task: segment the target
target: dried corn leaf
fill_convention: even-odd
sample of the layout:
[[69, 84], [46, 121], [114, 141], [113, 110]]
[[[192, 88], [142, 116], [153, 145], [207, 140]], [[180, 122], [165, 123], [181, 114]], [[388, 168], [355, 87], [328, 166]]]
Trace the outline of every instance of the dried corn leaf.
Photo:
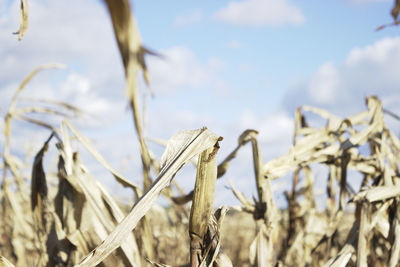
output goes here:
[[[22, 178], [19, 172], [15, 161], [10, 153], [11, 124], [11, 121], [14, 116], [18, 118], [18, 114], [15, 114], [16, 101], [19, 95], [25, 87], [37, 73], [44, 69], [53, 68], [64, 68], [64, 65], [58, 64], [44, 64], [35, 69], [28, 75], [24, 79], [12, 97], [10, 105], [7, 113], [5, 117], [4, 126], [4, 130], [5, 140], [3, 156], [4, 164], [5, 165], [3, 171], [4, 175], [4, 181], [7, 174], [7, 170], [10, 169], [13, 176], [17, 183], [17, 185], [20, 191], [22, 190], [23, 184]], [[7, 186], [7, 182], [5, 180], [4, 182], [4, 186]]]
[[[394, 217], [392, 226], [394, 237], [392, 245], [391, 252], [389, 260], [389, 265], [387, 266], [393, 267], [397, 266], [400, 258], [400, 207], [399, 203], [395, 203], [397, 204], [395, 217]], [[395, 200], [398, 201], [399, 199]]]
[[[43, 199], [47, 198], [47, 190], [46, 175], [43, 169], [43, 158], [49, 146], [49, 142], [53, 136], [52, 134], [46, 141], [40, 151], [36, 154], [32, 169], [31, 195], [31, 205], [33, 210], [38, 206]], [[39, 211], [41, 208], [39, 206]]]
[[48, 108], [42, 107], [26, 107], [22, 108], [17, 108], [13, 114], [15, 116], [19, 116], [23, 114], [30, 113], [40, 113], [47, 114], [56, 115], [64, 117], [68, 117], [69, 115], [60, 111]]
[[346, 267], [351, 258], [353, 252], [345, 250], [342, 254], [341, 254], [336, 257], [332, 262], [328, 262], [328, 263], [323, 266], [325, 267]]
[[353, 201], [360, 201], [360, 200], [365, 198], [366, 199], [370, 202], [382, 201], [383, 200], [393, 198], [399, 196], [400, 196], [400, 186], [377, 186], [379, 187], [374, 187], [370, 189], [361, 192], [354, 196]]
[[132, 75], [136, 75], [136, 71], [133, 73], [129, 73], [129, 66], [131, 62], [135, 64], [130, 67], [135, 67], [135, 70], [138, 67], [145, 68], [145, 65], [140, 66], [139, 58], [142, 57], [139, 55], [141, 47], [140, 35], [134, 18], [132, 14], [129, 0], [120, 0], [116, 1], [106, 0], [106, 2], [112, 22], [114, 30], [118, 45], [125, 69], [126, 76]]
[[27, 97], [19, 97], [20, 101], [36, 102], [39, 103], [50, 104], [54, 105], [58, 107], [61, 107], [65, 109], [70, 111], [79, 116], [84, 116], [82, 115], [86, 112], [80, 108], [76, 106], [66, 102], [52, 99], [43, 99], [39, 98], [39, 99]]
[[[242, 147], [250, 141], [250, 140], [249, 136], [253, 134], [257, 134], [258, 132], [254, 130], [247, 130], [242, 133], [238, 139], [238, 144], [236, 148], [218, 165], [217, 170], [217, 178], [221, 178], [226, 172], [227, 171], [231, 161], [235, 158], [237, 154], [241, 147]], [[172, 200], [177, 204], [182, 205], [192, 200], [193, 196], [193, 191], [191, 191], [191, 192], [183, 196], [177, 197], [173, 197]], [[155, 142], [162, 144], [164, 144], [164, 143], [157, 139], [151, 139]]]
[[253, 203], [249, 201], [243, 193], [236, 189], [231, 180], [229, 180], [230, 186], [231, 189], [236, 198], [240, 201], [242, 205], [242, 209], [247, 212], [252, 213], [256, 210], [255, 209]]
[[[74, 170], [74, 176], [78, 178], [78, 182], [86, 198], [91, 209], [91, 212], [95, 222], [98, 222], [97, 227], [93, 227], [102, 241], [107, 237], [107, 234], [113, 230], [116, 224], [120, 222], [123, 219], [124, 215], [120, 208], [101, 185], [101, 184], [94, 179], [89, 175], [79, 170]], [[140, 266], [140, 259], [139, 250], [134, 237], [131, 232], [125, 236], [125, 240], [122, 242], [121, 247], [123, 254], [127, 261], [124, 265], [127, 266]], [[74, 166], [81, 166], [76, 159]]]
[[133, 189], [136, 194], [136, 195], [140, 194], [139, 188], [134, 184], [125, 178], [110, 166], [108, 163], [95, 148], [91, 145], [90, 141], [83, 136], [72, 124], [67, 121], [64, 121], [63, 124], [69, 128], [74, 134], [78, 139], [92, 155], [99, 163], [103, 165], [106, 169], [110, 171], [119, 183], [125, 187], [129, 187]]
[[27, 30], [28, 26], [28, 5], [27, 0], [21, 0], [20, 9], [21, 9], [20, 16], [20, 26], [18, 31], [13, 34], [18, 34], [18, 37], [19, 41], [22, 40], [23, 37]]
[[328, 120], [328, 124], [327, 128], [333, 130], [339, 128], [342, 122], [342, 120], [338, 117], [332, 114], [325, 110], [318, 108], [305, 105], [301, 108], [305, 111], [309, 111], [314, 113]]
[[146, 82], [148, 82], [148, 75], [144, 59], [144, 55], [146, 51], [141, 45], [139, 31], [132, 14], [129, 0], [106, 0], [106, 2], [111, 18], [115, 34], [124, 66], [126, 78], [126, 88], [133, 114], [134, 121], [140, 145], [143, 168], [143, 176], [145, 190], [149, 187], [151, 182], [150, 177], [150, 171], [151, 161], [149, 152], [144, 137], [141, 120], [137, 90], [137, 73], [140, 68], [143, 72]]
[[219, 178], [223, 176], [226, 172], [229, 166], [231, 161], [235, 158], [240, 148], [242, 147], [250, 141], [250, 137], [249, 139], [248, 136], [254, 133], [259, 133], [254, 130], [247, 130], [242, 133], [238, 139], [238, 143], [236, 148], [218, 165], [217, 174], [217, 178]]
[[0, 267], [14, 267], [14, 265], [4, 257], [2, 256], [0, 256]]
[[23, 90], [28, 83], [36, 76], [36, 74], [43, 70], [48, 69], [53, 69], [51, 68], [58, 69], [65, 69], [66, 67], [65, 65], [56, 63], [47, 63], [49, 64], [44, 64], [40, 66], [33, 70], [30, 74], [26, 76], [15, 93], [14, 94], [12, 98], [9, 110], [10, 114], [11, 113], [14, 111], [15, 103], [18, 96]]
[[398, 16], [400, 11], [400, 0], [395, 0], [395, 3], [392, 9], [391, 14], [394, 20], [396, 21], [398, 20]]
[[157, 263], [148, 259], [146, 259], [149, 263], [157, 267], [172, 267], [172, 266], [160, 263]]
[[220, 253], [219, 252], [218, 257], [215, 262], [216, 266], [219, 267], [233, 267], [233, 265], [231, 261], [228, 256], [224, 253]]
[[33, 214], [34, 222], [40, 245], [41, 252], [38, 266], [43, 266], [47, 264], [48, 260], [48, 255], [46, 249], [46, 240], [49, 233], [49, 226], [51, 222], [49, 216], [48, 190], [46, 178], [46, 175], [43, 169], [43, 158], [48, 149], [48, 145], [53, 136], [52, 134], [46, 141], [43, 146], [36, 155], [34, 161], [32, 169], [31, 194], [31, 207]]
[[12, 227], [10, 233], [10, 240], [12, 249], [12, 253], [19, 259], [17, 263], [23, 266], [27, 266], [29, 260], [25, 258], [25, 248], [29, 242], [29, 240], [33, 240], [36, 234], [32, 231], [31, 222], [25, 214], [30, 210], [23, 209], [25, 208], [24, 203], [29, 203], [28, 199], [23, 198], [30, 193], [23, 194], [25, 191], [16, 193], [12, 191], [7, 187], [3, 187], [3, 199], [6, 204], [6, 214], [11, 217], [11, 223]]
[[198, 130], [180, 132], [172, 137], [169, 141], [165, 152], [162, 157], [163, 160], [161, 166], [163, 166], [158, 177], [149, 189], [135, 204], [130, 212], [100, 245], [84, 258], [78, 266], [93, 266], [98, 264], [117, 248], [119, 247], [125, 238], [135, 227], [138, 222], [147, 212], [156, 201], [162, 189], [169, 185], [175, 174], [181, 168], [193, 157], [208, 148], [214, 146], [220, 137], [211, 132], [206, 127]]
[[[64, 184], [69, 188], [73, 187], [73, 190], [61, 190], [60, 194], [72, 194], [72, 196], [65, 198], [65, 204], [60, 208], [65, 210], [67, 202], [74, 201], [74, 217], [67, 213], [64, 217], [63, 221], [68, 227], [68, 234], [72, 234], [79, 229], [82, 233], [82, 237], [77, 238], [86, 240], [88, 248], [95, 246], [99, 241], [104, 240], [107, 236], [123, 218], [124, 214], [102, 186], [89, 174], [85, 171], [85, 167], [81, 164], [77, 153], [72, 153], [71, 141], [66, 128], [67, 126], [64, 122], [62, 129], [63, 144], [59, 147], [62, 157], [62, 168], [65, 172], [58, 175], [64, 178]], [[125, 266], [140, 266], [140, 258], [136, 241], [132, 233], [128, 233], [121, 245], [122, 258]], [[88, 253], [88, 251], [81, 251], [80, 257]], [[83, 201], [88, 203], [83, 205]]]
[[342, 248], [337, 255], [331, 258], [328, 262], [324, 264], [324, 267], [328, 266], [331, 267], [342, 267], [347, 266], [347, 264], [350, 260], [352, 256], [356, 251], [356, 249], [355, 249], [358, 237], [358, 227], [360, 223], [360, 222], [355, 221], [348, 235], [348, 237], [346, 243]]
[[252, 243], [250, 247], [250, 262], [254, 265], [260, 267], [264, 267], [271, 266], [269, 261], [271, 257], [271, 255], [267, 255], [267, 251], [269, 251], [268, 238], [267, 240], [266, 232], [266, 228], [265, 224], [262, 224], [260, 229], [258, 232], [256, 237]]

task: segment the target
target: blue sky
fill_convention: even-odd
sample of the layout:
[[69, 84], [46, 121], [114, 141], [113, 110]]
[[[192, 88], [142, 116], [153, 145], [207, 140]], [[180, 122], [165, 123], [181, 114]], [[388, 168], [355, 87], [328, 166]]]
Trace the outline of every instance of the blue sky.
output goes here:
[[299, 9], [304, 17], [304, 21], [298, 23], [284, 22], [280, 25], [271, 25], [267, 23], [256, 25], [236, 25], [221, 21], [215, 18], [215, 14], [226, 6], [230, 1], [206, 1], [200, 5], [192, 3], [186, 6], [177, 2], [165, 2], [144, 1], [135, 3], [135, 9], [145, 44], [158, 50], [177, 45], [188, 47], [200, 60], [205, 61], [210, 58], [216, 58], [224, 62], [224, 69], [218, 73], [227, 83], [231, 90], [239, 96], [241, 104], [250, 107], [261, 107], [257, 112], [269, 111], [264, 108], [274, 109], [280, 107], [287, 92], [296, 81], [305, 79], [309, 76], [323, 63], [329, 61], [336, 63], [343, 61], [351, 49], [358, 46], [364, 46], [378, 40], [384, 36], [394, 36], [398, 33], [398, 29], [389, 29], [379, 32], [373, 31], [376, 27], [391, 20], [389, 13], [391, 5], [391, 1], [381, 2], [359, 3], [347, 1], [292, 1], [291, 5]]
[[[341, 116], [351, 115], [364, 109], [364, 96], [377, 93], [388, 109], [400, 114], [400, 74], [400, 46], [399, 27], [392, 27], [376, 32], [378, 26], [391, 22], [390, 11], [394, 1], [376, 0], [299, 1], [279, 0], [204, 1], [148, 1], [132, 1], [144, 45], [162, 54], [164, 59], [149, 57], [148, 62], [154, 99], [147, 95], [147, 136], [167, 139], [177, 131], [205, 126], [224, 137], [219, 154], [220, 160], [234, 148], [238, 136], [247, 128], [260, 130], [259, 138], [265, 162], [287, 152], [291, 146], [293, 131], [293, 111], [300, 105], [307, 104], [325, 108]], [[2, 61], [0, 68], [0, 111], [3, 116], [14, 91], [25, 76], [38, 65], [49, 62], [65, 63], [69, 69], [45, 71], [35, 78], [24, 93], [27, 97], [56, 99], [72, 103], [94, 116], [74, 122], [93, 142], [115, 168], [120, 168], [133, 181], [140, 183], [140, 159], [138, 146], [124, 92], [123, 72], [109, 17], [102, 1], [53, 1], [47, 0], [29, 1], [30, 21], [28, 31], [20, 43], [12, 33], [17, 30], [19, 23], [19, 1], [0, 0], [0, 54]], [[217, 203], [230, 202], [233, 197], [225, 187], [230, 179], [249, 196], [255, 193], [250, 148], [245, 147], [223, 180], [218, 182]], [[14, 151], [27, 144], [37, 149], [46, 138], [47, 132], [33, 127], [31, 134], [22, 124], [14, 125]], [[188, 189], [194, 181], [190, 168], [176, 179]], [[87, 157], [87, 163], [93, 172], [102, 176], [105, 171]], [[122, 192], [118, 185], [113, 184], [111, 176], [101, 178], [115, 192]], [[273, 184], [278, 191], [288, 187], [287, 179]], [[400, 129], [398, 122], [388, 118], [388, 123], [398, 133]], [[159, 155], [163, 149], [152, 143], [151, 148]], [[146, 94], [147, 90], [143, 85], [140, 94]]]

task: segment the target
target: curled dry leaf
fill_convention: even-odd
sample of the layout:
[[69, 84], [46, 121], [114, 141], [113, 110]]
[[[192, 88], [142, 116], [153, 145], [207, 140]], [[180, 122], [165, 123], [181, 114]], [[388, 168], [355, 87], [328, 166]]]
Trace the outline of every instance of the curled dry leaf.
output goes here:
[[162, 189], [169, 185], [177, 171], [185, 165], [192, 157], [213, 146], [220, 140], [220, 136], [216, 135], [206, 128], [201, 129], [181, 132], [174, 135], [168, 143], [167, 148], [162, 157], [161, 171], [158, 177], [151, 186], [135, 204], [130, 212], [112, 232], [108, 236], [102, 243], [84, 258], [78, 266], [94, 266], [98, 264], [117, 248], [119, 247], [125, 238], [136, 226], [138, 222], [147, 212], [156, 201]]

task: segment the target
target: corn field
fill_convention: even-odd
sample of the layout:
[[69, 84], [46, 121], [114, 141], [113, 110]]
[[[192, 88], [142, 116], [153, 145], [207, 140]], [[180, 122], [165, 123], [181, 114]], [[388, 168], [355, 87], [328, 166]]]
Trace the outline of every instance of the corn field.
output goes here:
[[[147, 146], [139, 104], [137, 74], [143, 74], [146, 84], [150, 82], [145, 60], [146, 55], [160, 56], [141, 45], [139, 31], [131, 10], [129, 0], [106, 1], [125, 72], [127, 95], [140, 148], [143, 182], [141, 186], [134, 184], [106, 161], [85, 136], [67, 118], [59, 125], [54, 125], [49, 121], [33, 118], [31, 114], [36, 113], [55, 116], [71, 113], [80, 116], [79, 107], [57, 101], [51, 109], [38, 105], [31, 107], [19, 107], [19, 98], [28, 83], [44, 69], [64, 67], [57, 64], [42, 65], [28, 74], [16, 89], [4, 118], [4, 140], [1, 169], [3, 175], [0, 197], [1, 205], [0, 238], [0, 266], [263, 266], [399, 266], [400, 245], [400, 139], [385, 126], [384, 113], [389, 113], [376, 96], [367, 96], [365, 111], [342, 118], [316, 107], [302, 106], [295, 111], [295, 129], [292, 148], [284, 155], [265, 163], [257, 138], [258, 129], [247, 129], [238, 138], [237, 147], [221, 162], [217, 162], [216, 155], [223, 146], [223, 138], [205, 127], [193, 130], [180, 130], [167, 141], [161, 159], [155, 158]], [[232, 195], [242, 203], [240, 207], [215, 207], [213, 203], [216, 183], [222, 178], [243, 146], [251, 146], [252, 156], [246, 164], [253, 166], [257, 196], [250, 200], [231, 183]], [[48, 135], [40, 150], [35, 152], [31, 166], [26, 166], [11, 152], [12, 124], [17, 120], [40, 126]], [[86, 149], [122, 187], [129, 188], [135, 196], [135, 201], [127, 205], [120, 202], [88, 171], [76, 148], [78, 144]], [[178, 186], [172, 179], [188, 162], [196, 163], [195, 185], [192, 191], [175, 196], [170, 186]], [[291, 189], [284, 193], [288, 208], [277, 208], [270, 182], [288, 175], [292, 177]], [[317, 194], [313, 188], [317, 180], [324, 180], [327, 188], [322, 210], [317, 208]], [[18, 34], [21, 40], [28, 27], [28, 12], [26, 0], [21, 0], [21, 24]], [[45, 172], [44, 163], [50, 149], [56, 154], [56, 173]], [[354, 172], [363, 177], [359, 188], [351, 188]], [[316, 175], [314, 166], [320, 165], [330, 170], [327, 176]], [[310, 126], [307, 118], [310, 114], [319, 117], [320, 125]], [[161, 194], [170, 202], [165, 208], [156, 203]]]

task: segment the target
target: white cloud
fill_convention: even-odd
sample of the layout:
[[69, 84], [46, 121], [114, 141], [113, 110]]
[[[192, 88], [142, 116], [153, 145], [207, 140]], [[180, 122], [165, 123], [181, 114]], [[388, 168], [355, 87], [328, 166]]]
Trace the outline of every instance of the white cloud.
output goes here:
[[290, 91], [286, 97], [286, 104], [288, 108], [293, 109], [300, 105], [308, 104], [318, 106], [329, 109], [330, 111], [342, 116], [347, 116], [365, 109], [364, 98], [370, 95], [376, 95], [382, 100], [384, 105], [387, 109], [399, 112], [400, 108], [399, 92], [400, 88], [400, 75], [397, 73], [400, 68], [400, 37], [395, 38], [385, 38], [365, 47], [358, 47], [351, 50], [343, 63], [339, 64], [334, 64], [330, 62], [324, 64], [310, 77], [305, 81], [298, 84]]
[[182, 46], [177, 46], [159, 52], [165, 56], [165, 59], [149, 58], [149, 69], [152, 81], [151, 82], [156, 92], [170, 92], [184, 88], [198, 88], [206, 86], [212, 86], [219, 81], [217, 74], [220, 69], [223, 68], [224, 64], [221, 60], [213, 58], [203, 63], [189, 48]]
[[[23, 95], [44, 99], [50, 99], [68, 102], [105, 120], [110, 122], [120, 117], [119, 112], [123, 112], [123, 108], [111, 108], [112, 105], [120, 107], [124, 100], [124, 80], [119, 53], [114, 40], [111, 23], [104, 7], [97, 2], [89, 2], [84, 5], [79, 1], [74, 0], [66, 2], [43, 1], [30, 3], [29, 7], [30, 17], [28, 30], [22, 41], [18, 42], [17, 37], [11, 34], [19, 27], [19, 4], [16, 0], [5, 12], [0, 14], [0, 29], [2, 33], [0, 39], [2, 46], [0, 57], [4, 59], [0, 67], [0, 89], [10, 95], [18, 87], [14, 86], [21, 82], [23, 78], [35, 68], [43, 63], [56, 62], [67, 64], [70, 69], [62, 71], [47, 70], [38, 74], [28, 86]], [[8, 105], [9, 98], [1, 98], [0, 102], [3, 107]]]
[[286, 0], [244, 0], [242, 1], [230, 2], [227, 6], [218, 11], [214, 14], [214, 18], [220, 21], [236, 25], [255, 26], [274, 26], [286, 24], [291, 24], [300, 25], [305, 23], [305, 18], [300, 9]]
[[399, 51], [399, 47], [400, 39], [398, 38], [385, 38], [371, 45], [369, 45], [363, 48], [356, 47], [350, 52], [346, 60], [346, 65], [361, 65], [368, 62], [379, 65], [383, 65], [390, 62], [390, 57], [394, 56], [398, 56]]
[[[239, 124], [242, 129], [255, 129], [259, 131], [258, 139], [262, 145], [266, 146], [266, 150], [270, 153], [278, 155], [287, 152], [289, 149], [293, 138], [294, 130], [294, 122], [293, 118], [289, 116], [286, 112], [280, 111], [274, 112], [264, 115], [255, 114], [250, 111], [246, 111], [239, 117], [240, 124]], [[271, 150], [271, 145], [274, 146], [274, 150]]]
[[191, 13], [190, 14], [177, 16], [174, 20], [173, 25], [175, 27], [182, 27], [201, 22], [203, 18], [203, 13], [199, 10], [198, 10]]
[[308, 92], [314, 101], [322, 104], [326, 104], [336, 100], [335, 99], [336, 94], [339, 84], [339, 76], [338, 72], [335, 67], [332, 63], [328, 62], [320, 67], [317, 71], [311, 78], [309, 82], [308, 88]]
[[90, 81], [85, 77], [81, 75], [76, 73], [71, 73], [67, 78], [62, 84], [61, 87], [61, 92], [66, 93], [80, 94], [87, 94], [90, 90]]
[[[116, 111], [114, 105], [123, 101], [110, 101], [104, 96], [100, 94], [102, 93], [96, 91], [91, 84], [90, 80], [86, 77], [77, 73], [70, 73], [60, 86], [59, 92], [67, 99], [69, 99], [69, 102], [79, 107], [84, 111], [94, 116], [98, 115], [103, 116], [108, 113]], [[122, 109], [117, 109], [117, 111], [122, 113]]]

